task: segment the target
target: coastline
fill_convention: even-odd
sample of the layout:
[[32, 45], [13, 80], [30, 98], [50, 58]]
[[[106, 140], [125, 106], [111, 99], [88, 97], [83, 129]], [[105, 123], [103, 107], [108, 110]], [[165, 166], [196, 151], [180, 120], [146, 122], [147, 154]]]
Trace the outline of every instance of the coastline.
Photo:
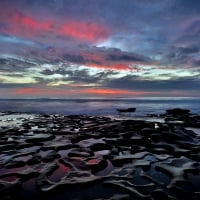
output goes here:
[[[200, 158], [199, 153], [200, 135], [196, 132], [188, 129], [192, 128], [200, 129], [200, 116], [180, 109], [173, 112], [169, 111], [162, 115], [148, 115], [149, 120], [139, 119], [115, 119], [102, 116], [80, 115], [51, 115], [16, 113], [1, 113], [0, 118], [1, 125], [0, 128], [0, 178], [2, 199], [58, 199], [99, 199], [198, 199], [200, 196], [199, 192], [200, 188]], [[157, 117], [164, 118], [162, 122], [156, 121]]]
[[[164, 114], [165, 110], [174, 108], [178, 107], [188, 109], [193, 113], [200, 114], [200, 108], [199, 106], [200, 98], [182, 98], [179, 97], [175, 98], [146, 98], [124, 99], [78, 99], [16, 99], [5, 99], [7, 100], [0, 99], [0, 110], [5, 112], [10, 111], [17, 113], [21, 113], [21, 112], [33, 114], [46, 114], [77, 115], [85, 114], [98, 116], [100, 115], [104, 116], [119, 117], [138, 117], [142, 117], [148, 114]], [[136, 107], [136, 111], [132, 114], [126, 115], [119, 115], [117, 109], [123, 109], [129, 107]]]

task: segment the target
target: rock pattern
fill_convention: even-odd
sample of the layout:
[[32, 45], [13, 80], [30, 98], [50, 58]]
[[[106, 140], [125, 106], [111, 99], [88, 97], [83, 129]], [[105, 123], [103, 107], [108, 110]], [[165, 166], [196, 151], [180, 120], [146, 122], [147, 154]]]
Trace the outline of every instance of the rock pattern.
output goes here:
[[193, 127], [200, 128], [200, 116], [196, 114], [190, 113], [190, 110], [187, 109], [176, 108], [172, 109], [166, 110], [166, 113], [164, 115], [160, 115], [165, 118], [165, 120], [167, 123], [180, 124], [185, 127]]
[[[35, 117], [27, 119], [23, 119], [23, 123], [15, 127], [1, 127], [0, 132], [0, 192], [2, 200], [27, 199], [76, 199], [99, 200], [107, 199], [111, 200], [124, 199], [148, 199], [152, 200], [163, 199], [200, 199], [200, 136], [193, 131], [185, 129], [182, 125], [191, 127], [193, 125], [192, 121], [195, 120], [195, 128], [199, 121], [199, 116], [185, 111], [176, 110], [174, 111], [168, 111], [163, 117], [167, 118], [171, 117], [171, 121], [167, 120], [165, 123], [151, 122], [140, 120], [116, 120], [104, 117], [96, 117], [84, 115], [72, 115], [68, 116], [50, 115], [39, 115]], [[181, 117], [183, 123], [176, 123]]]

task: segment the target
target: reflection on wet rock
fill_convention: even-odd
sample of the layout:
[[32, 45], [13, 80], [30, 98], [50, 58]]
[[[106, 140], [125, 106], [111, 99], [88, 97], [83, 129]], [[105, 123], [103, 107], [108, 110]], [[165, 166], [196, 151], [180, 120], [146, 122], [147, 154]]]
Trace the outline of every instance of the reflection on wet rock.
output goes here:
[[39, 115], [25, 119], [21, 119], [20, 126], [14, 125], [7, 127], [0, 127], [0, 185], [1, 199], [27, 199], [27, 192], [32, 191], [29, 200], [36, 199], [42, 199], [46, 197], [50, 199], [67, 199], [71, 200], [80, 199], [112, 200], [123, 199], [149, 199], [153, 200], [162, 199], [199, 199], [200, 181], [200, 155], [199, 151], [200, 137], [194, 131], [186, 129], [187, 125], [191, 126], [195, 123], [194, 127], [199, 127], [199, 116], [194, 115], [187, 110], [176, 109], [168, 110], [163, 116], [166, 122], [154, 122], [139, 120], [116, 120], [103, 117], [98, 117], [83, 115], [59, 116], [61, 115]]

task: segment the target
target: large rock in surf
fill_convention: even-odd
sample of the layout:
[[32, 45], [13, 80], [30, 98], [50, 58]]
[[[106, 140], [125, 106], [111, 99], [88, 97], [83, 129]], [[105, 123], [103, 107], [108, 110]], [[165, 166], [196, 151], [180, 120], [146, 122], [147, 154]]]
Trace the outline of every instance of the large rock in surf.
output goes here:
[[166, 110], [166, 113], [170, 115], [188, 115], [190, 112], [191, 111], [187, 109], [175, 108], [174, 109], [170, 109]]
[[131, 108], [123, 109], [117, 109], [117, 111], [122, 112], [135, 112], [136, 110], [136, 108], [132, 107]]

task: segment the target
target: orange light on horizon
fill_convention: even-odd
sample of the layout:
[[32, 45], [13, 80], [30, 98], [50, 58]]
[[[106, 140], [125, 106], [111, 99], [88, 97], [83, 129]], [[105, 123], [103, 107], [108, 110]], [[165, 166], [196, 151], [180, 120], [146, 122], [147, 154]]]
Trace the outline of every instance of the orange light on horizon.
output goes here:
[[74, 96], [72, 95], [79, 96], [88, 96], [86, 95], [100, 96], [123, 95], [127, 95], [138, 96], [147, 94], [151, 94], [153, 92], [139, 91], [135, 91], [119, 89], [100, 88], [77, 88], [62, 90], [64, 89], [46, 88], [17, 88], [12, 91], [13, 94], [21, 96], [25, 95], [34, 96]]
[[132, 69], [128, 66], [123, 64], [110, 64], [106, 65], [96, 64], [89, 64], [91, 63], [85, 65], [88, 66], [86, 67], [99, 69], [110, 70], [130, 70]]
[[87, 94], [88, 92], [88, 94], [103, 95], [131, 95], [135, 96], [147, 94], [151, 93], [152, 92], [140, 91], [132, 91], [128, 90], [116, 89], [112, 89], [104, 88], [106, 89], [94, 88], [88, 88], [90, 89], [86, 89], [83, 91]]
[[126, 97], [147, 96], [158, 96], [162, 97], [177, 96], [183, 97], [181, 96], [196, 96], [192, 93], [189, 93], [189, 92], [173, 90], [171, 91], [137, 91], [122, 89], [99, 88], [80, 88], [72, 87], [71, 89], [55, 88], [51, 87], [53, 88], [19, 88], [7, 90], [0, 90], [0, 94], [3, 96], [10, 95], [8, 96], [28, 97], [74, 97], [79, 98], [84, 97], [113, 97], [111, 96], [120, 97]]

